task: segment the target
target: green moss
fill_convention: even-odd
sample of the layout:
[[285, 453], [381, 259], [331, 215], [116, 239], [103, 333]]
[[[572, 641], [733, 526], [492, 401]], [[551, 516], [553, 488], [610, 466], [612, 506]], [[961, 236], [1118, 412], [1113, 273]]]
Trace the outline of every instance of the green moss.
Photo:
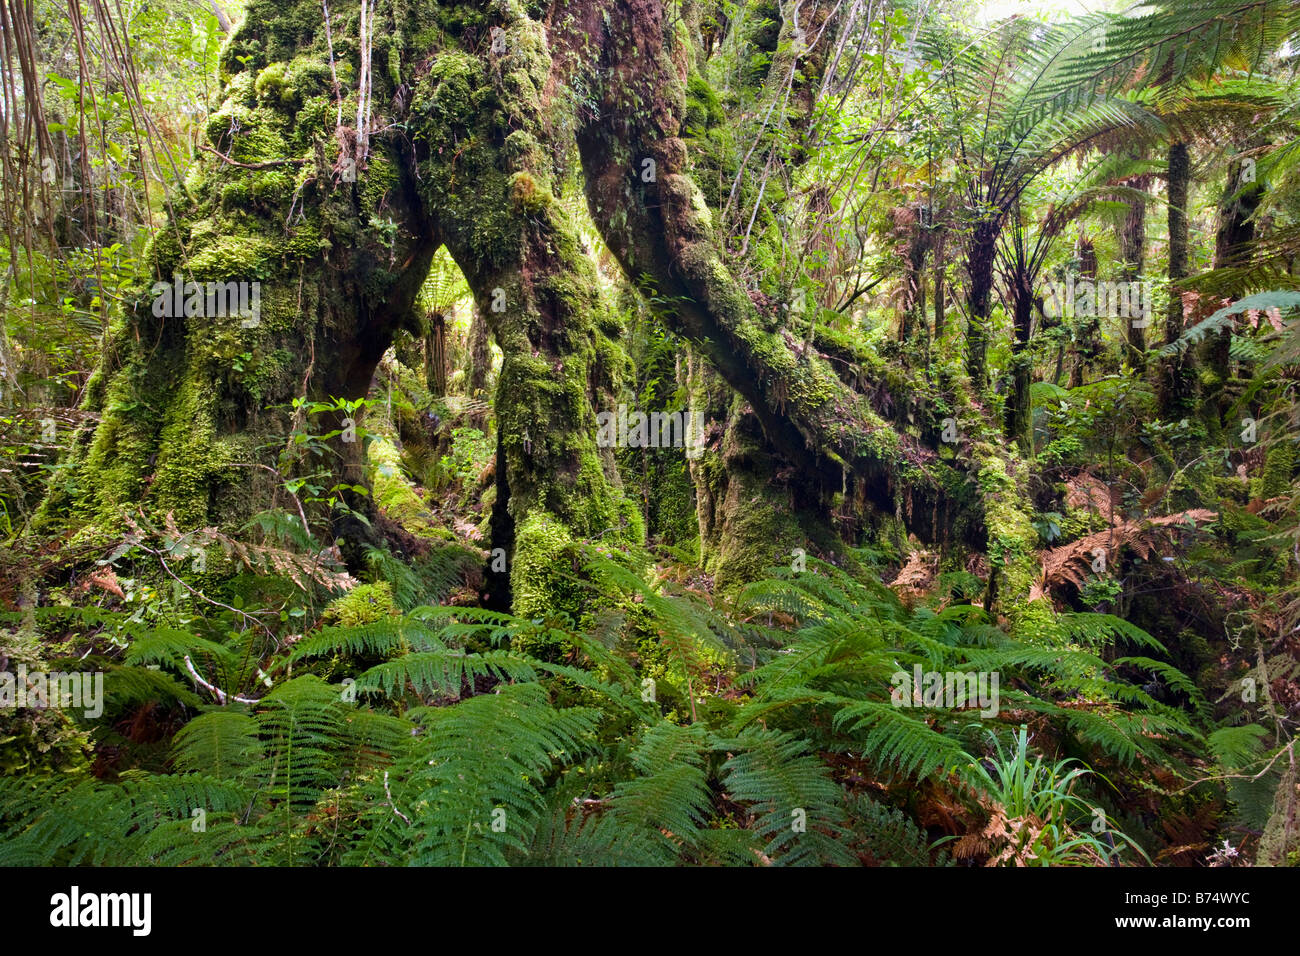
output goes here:
[[323, 254], [332, 248], [332, 243], [322, 235], [320, 216], [312, 215], [296, 223], [283, 249], [286, 256], [296, 258], [314, 258]]
[[[68, 711], [57, 707], [0, 707], [0, 775], [11, 777], [21, 774], [81, 774], [89, 768], [90, 732], [79, 727]], [[0, 659], [9, 673], [14, 674], [21, 663], [29, 672], [49, 672], [51, 668], [42, 657], [40, 636], [30, 621], [16, 629], [0, 629]]]
[[1289, 440], [1284, 439], [1273, 444], [1266, 453], [1263, 473], [1252, 481], [1251, 488], [1252, 497], [1266, 500], [1281, 495], [1290, 488], [1296, 457], [1295, 445]]
[[528, 171], [521, 171], [512, 175], [510, 179], [510, 193], [512, 201], [517, 205], [522, 212], [528, 215], [536, 215], [542, 212], [550, 203], [550, 193], [544, 189], [540, 188], [534, 177]]
[[720, 99], [706, 80], [698, 74], [692, 73], [689, 77], [687, 83], [686, 112], [686, 130], [694, 135], [699, 133], [710, 127], [723, 125], [726, 121], [725, 110]]
[[315, 138], [332, 129], [336, 113], [333, 101], [326, 96], [310, 97], [297, 112], [296, 119], [295, 142], [305, 146]]
[[387, 581], [370, 584], [361, 584], [331, 602], [322, 614], [325, 620], [343, 627], [355, 627], [373, 623], [400, 614], [391, 586]]
[[408, 531], [420, 537], [439, 538], [443, 536], [427, 507], [403, 472], [400, 453], [390, 440], [376, 436], [368, 444], [369, 477], [375, 502], [382, 511]]
[[516, 544], [511, 571], [511, 581], [515, 614], [526, 617], [546, 617], [558, 611], [569, 613], [575, 620], [580, 614], [584, 604], [582, 591], [576, 579], [576, 568], [579, 558], [576, 542], [567, 528], [545, 510], [533, 510], [516, 530]]
[[202, 392], [202, 386], [187, 385], [178, 401], [173, 403], [159, 438], [159, 455], [151, 493], [161, 511], [173, 514], [182, 528], [207, 525], [210, 486], [230, 460], [215, 438], [211, 410], [212, 394]]
[[518, 168], [528, 168], [540, 166], [546, 159], [541, 145], [535, 136], [524, 130], [516, 130], [507, 137], [504, 144], [504, 153], [507, 159]]
[[358, 177], [363, 208], [374, 213], [379, 213], [383, 211], [392, 192], [400, 186], [400, 173], [397, 166], [388, 155], [380, 151], [372, 154], [363, 172], [359, 172]]
[[252, 177], [251, 191], [252, 197], [261, 202], [278, 203], [288, 200], [294, 191], [294, 182], [292, 177], [285, 171], [281, 169], [261, 171]]
[[288, 64], [282, 62], [271, 64], [259, 73], [255, 81], [254, 90], [258, 101], [276, 106], [293, 106], [296, 99], [296, 92], [290, 84], [288, 77]]
[[278, 257], [279, 246], [270, 239], [246, 235], [225, 235], [217, 238], [207, 246], [195, 252], [190, 261], [190, 267], [195, 275], [206, 281], [251, 281], [266, 278], [270, 271], [271, 261]]

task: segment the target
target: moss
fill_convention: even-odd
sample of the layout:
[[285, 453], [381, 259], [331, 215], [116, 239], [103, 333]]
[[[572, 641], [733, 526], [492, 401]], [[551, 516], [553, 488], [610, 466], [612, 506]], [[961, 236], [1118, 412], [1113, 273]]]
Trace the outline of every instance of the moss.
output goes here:
[[1039, 536], [1030, 516], [1032, 510], [1018, 483], [1008, 469], [1008, 461], [997, 447], [987, 442], [976, 441], [971, 443], [971, 452], [976, 464], [976, 475], [987, 536], [987, 549], [991, 571], [989, 586], [993, 601], [1010, 619], [1013, 631], [1021, 624], [1031, 628], [1034, 621], [1042, 615], [1046, 600], [1029, 601], [1028, 596], [1040, 572], [1036, 552]]
[[583, 594], [576, 578], [576, 568], [579, 558], [576, 542], [566, 527], [546, 511], [538, 509], [531, 512], [516, 529], [516, 546], [511, 571], [511, 585], [514, 601], [514, 613], [524, 617], [546, 617], [557, 612], [564, 612], [577, 619], [584, 605]]
[[[82, 773], [89, 768], [90, 734], [76, 724], [67, 710], [52, 706], [36, 708], [0, 708], [0, 774], [7, 777], [27, 773]], [[0, 629], [0, 659], [12, 675], [21, 663], [30, 672], [47, 672], [51, 670], [40, 654], [40, 637], [30, 622], [15, 630]]]
[[403, 472], [400, 453], [391, 441], [382, 437], [375, 437], [368, 444], [367, 453], [369, 465], [368, 474], [375, 503], [382, 511], [408, 531], [417, 536], [430, 539], [443, 537], [427, 507]]
[[482, 64], [475, 57], [456, 51], [440, 52], [419, 82], [413, 95], [412, 112], [431, 126], [448, 128], [467, 127], [473, 122], [482, 103]]
[[251, 188], [251, 196], [260, 202], [271, 203], [279, 203], [288, 200], [294, 191], [294, 182], [292, 177], [282, 169], [261, 171], [252, 177]]
[[517, 130], [509, 134], [504, 143], [503, 150], [505, 158], [518, 168], [525, 168], [536, 167], [546, 161], [546, 157], [536, 137], [524, 130]]
[[726, 121], [725, 111], [720, 99], [705, 79], [695, 72], [688, 76], [686, 104], [686, 130], [698, 133], [710, 127], [723, 125]]
[[314, 139], [332, 129], [336, 113], [334, 103], [329, 97], [320, 96], [309, 98], [297, 112], [296, 119], [295, 142], [306, 146]]
[[364, 170], [358, 172], [358, 180], [363, 208], [377, 213], [383, 210], [391, 193], [400, 186], [400, 173], [396, 164], [384, 152], [378, 151], [371, 155]]
[[172, 405], [159, 439], [159, 455], [151, 493], [161, 511], [173, 514], [182, 528], [207, 525], [210, 486], [230, 460], [215, 438], [211, 409], [212, 397], [199, 385], [190, 383]]
[[281, 62], [271, 64], [259, 73], [255, 81], [254, 90], [258, 101], [276, 106], [284, 105], [290, 107], [295, 105], [297, 94], [288, 81], [288, 64]]
[[550, 196], [549, 192], [539, 187], [534, 177], [528, 171], [521, 171], [512, 175], [510, 179], [510, 193], [512, 201], [517, 205], [522, 212], [528, 215], [536, 215], [542, 212], [550, 202]]
[[278, 257], [279, 246], [270, 239], [247, 235], [224, 235], [198, 251], [191, 257], [189, 265], [194, 275], [203, 277], [204, 281], [252, 281], [266, 278], [270, 272], [272, 260]]
[[287, 256], [297, 258], [314, 258], [328, 252], [333, 245], [322, 233], [320, 217], [313, 214], [296, 223], [287, 241], [283, 247], [283, 251]]
[[317, 55], [299, 55], [291, 61], [286, 72], [286, 84], [296, 93], [292, 110], [296, 111], [301, 103], [307, 99], [330, 93], [332, 86], [332, 78], [328, 64]]
[[232, 211], [245, 207], [251, 200], [252, 196], [249, 182], [245, 180], [241, 180], [228, 183], [221, 187], [221, 206], [224, 211]]
[[361, 584], [331, 602], [322, 613], [325, 620], [343, 627], [355, 627], [373, 623], [401, 613], [389, 582], [382, 581], [371, 584]]
[[1296, 458], [1295, 445], [1289, 440], [1284, 439], [1274, 444], [1267, 451], [1262, 475], [1251, 482], [1251, 493], [1254, 498], [1266, 500], [1281, 495], [1289, 489]]

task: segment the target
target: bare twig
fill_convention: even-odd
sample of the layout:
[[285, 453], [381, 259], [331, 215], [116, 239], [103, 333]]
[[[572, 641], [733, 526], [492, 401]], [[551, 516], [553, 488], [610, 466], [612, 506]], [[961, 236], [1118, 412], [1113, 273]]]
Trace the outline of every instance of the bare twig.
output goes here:
[[384, 773], [384, 787], [386, 795], [388, 799], [388, 803], [394, 814], [400, 818], [409, 826], [411, 825], [411, 820], [397, 809], [393, 800], [389, 786], [389, 773], [386, 769]]
[[301, 166], [306, 164], [307, 160], [303, 159], [285, 159], [271, 160], [253, 163], [246, 163], [234, 160], [228, 156], [205, 144], [200, 144], [199, 148], [216, 156], [228, 164], [242, 168], [251, 169], [263, 169], [287, 165], [294, 166]]
[[334, 53], [332, 42], [332, 34], [328, 4], [327, 0], [322, 0], [330, 68], [333, 86], [333, 92], [336, 103], [336, 130], [342, 126], [341, 115], [342, 102], [341, 91], [336, 71]]
[[[195, 681], [214, 694], [220, 704], [225, 705], [227, 701], [227, 694], [219, 688], [205, 680], [198, 672], [187, 654], [184, 659], [188, 671]], [[239, 703], [256, 704], [260, 700], [234, 696], [231, 698]]]
[[229, 35], [232, 30], [232, 22], [228, 15], [220, 5], [214, 0], [209, 0], [209, 5], [217, 19], [223, 34]]
[[161, 552], [151, 548], [139, 541], [138, 546], [147, 553], [151, 554], [157, 558], [168, 575], [178, 582], [188, 591], [199, 599], [218, 607], [228, 610], [263, 628], [272, 639], [276, 639], [274, 632], [262, 622], [246, 612], [211, 598], [194, 588], [187, 582], [175, 574], [167, 563]]
[[[239, 467], [260, 468], [270, 472], [283, 479], [283, 475], [278, 471], [270, 466], [263, 463], [252, 463], [232, 462], [227, 464], [231, 467]], [[310, 532], [310, 527], [308, 523], [302, 503], [296, 494], [285, 488], [295, 502], [305, 532]]]

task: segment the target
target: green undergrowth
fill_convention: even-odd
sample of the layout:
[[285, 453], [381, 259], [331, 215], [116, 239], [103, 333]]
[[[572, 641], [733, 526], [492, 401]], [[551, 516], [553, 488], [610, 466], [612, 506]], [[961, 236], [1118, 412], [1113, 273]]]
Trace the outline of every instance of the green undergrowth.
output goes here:
[[[1159, 841], [1149, 830], [1119, 824], [1105, 807], [1151, 765], [1188, 775], [1206, 752], [1207, 706], [1194, 686], [1168, 664], [1162, 644], [1121, 619], [1095, 614], [1057, 614], [1050, 639], [1014, 640], [968, 602], [908, 608], [870, 572], [851, 575], [818, 561], [752, 585], [725, 608], [681, 587], [643, 555], [587, 550], [580, 569], [554, 568], [589, 609], [581, 622], [553, 607], [514, 615], [465, 606], [404, 606], [396, 587], [383, 580], [356, 586], [326, 605], [306, 631], [261, 627], [254, 606], [134, 619], [125, 609], [41, 608], [36, 624], [108, 671], [104, 721], [85, 725], [92, 747], [117, 746], [117, 762], [92, 774], [79, 767], [0, 780], [1, 861], [7, 864], [630, 864], [937, 864], [948, 862], [1140, 863]], [[899, 696], [898, 675], [922, 671], [997, 673], [1000, 695], [985, 710]], [[1076, 767], [1065, 784], [1033, 794], [1023, 810], [1003, 807], [986, 767], [1037, 755]], [[961, 843], [999, 812], [1056, 828], [1033, 843]], [[157, 744], [118, 731], [148, 710], [159, 730]], [[1155, 700], [1140, 684], [1153, 671], [1179, 693], [1174, 701]], [[936, 827], [926, 810], [936, 800], [950, 807], [951, 824]], [[1014, 756], [1020, 726], [1033, 726], [1032, 753]]]

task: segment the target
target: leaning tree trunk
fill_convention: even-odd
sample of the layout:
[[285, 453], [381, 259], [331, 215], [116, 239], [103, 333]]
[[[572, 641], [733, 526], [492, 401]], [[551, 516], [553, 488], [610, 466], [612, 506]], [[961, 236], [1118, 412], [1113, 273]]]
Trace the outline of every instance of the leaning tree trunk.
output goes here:
[[[659, 309], [666, 324], [692, 342], [756, 413], [767, 441], [796, 469], [811, 499], [829, 502], [852, 486], [856, 499], [888, 515], [898, 515], [923, 541], [958, 539], [996, 554], [995, 563], [1005, 571], [1005, 593], [1020, 599], [1029, 593], [1036, 566], [1031, 555], [1035, 538], [1022, 488], [1023, 470], [1004, 457], [996, 440], [968, 440], [960, 463], [980, 479], [969, 483], [931, 448], [885, 422], [868, 397], [844, 382], [816, 349], [806, 348], [780, 326], [779, 317], [752, 301], [720, 256], [707, 204], [688, 170], [688, 146], [682, 137], [688, 57], [659, 0], [628, 0], [613, 17], [605, 0], [578, 0], [563, 44], [582, 55], [574, 57], [578, 83], [591, 94], [591, 107], [580, 112], [577, 140], [584, 171], [588, 208], [610, 251]], [[984, 432], [977, 403], [964, 403], [960, 410], [974, 431]], [[932, 408], [933, 422], [922, 423], [921, 432], [938, 437], [941, 426]]]
[[[576, 61], [584, 87], [592, 92], [595, 108], [581, 111], [577, 139], [585, 175], [588, 208], [607, 245], [625, 270], [660, 308], [664, 322], [697, 346], [724, 378], [752, 407], [770, 444], [800, 471], [802, 481], [825, 501], [843, 488], [845, 471], [858, 473], [874, 506], [921, 522], [943, 513], [956, 476], [917, 440], [895, 432], [872, 407], [868, 398], [847, 388], [815, 350], [802, 348], [779, 324], [779, 316], [758, 309], [724, 264], [713, 235], [710, 212], [687, 169], [687, 145], [680, 137], [684, 116], [685, 70], [671, 51], [661, 4], [655, 0], [634, 0], [621, 6], [621, 16], [609, 17], [603, 0], [586, 0], [574, 6], [566, 44], [586, 52]], [[644, 104], [634, 111], [620, 107], [627, 101]], [[923, 537], [935, 529], [917, 527]]]
[[[820, 485], [798, 482], [799, 466], [771, 442], [750, 402], [736, 392], [697, 354], [692, 355], [689, 380], [693, 408], [707, 424], [707, 442], [689, 462], [696, 500], [701, 564], [720, 593], [728, 593], [766, 574], [773, 565], [787, 563], [810, 548], [824, 558], [845, 552], [842, 544], [830, 530], [830, 505]], [[751, 86], [759, 102], [785, 120], [767, 125], [754, 152], [780, 149], [788, 142], [796, 144], [786, 162], [788, 176], [808, 158], [805, 146], [815, 118], [815, 104], [835, 35], [837, 9], [828, 3], [813, 7], [784, 0], [779, 5], [780, 27], [765, 76]], [[811, 342], [816, 328], [817, 304], [783, 313], [782, 333]], [[722, 182], [734, 178], [731, 169], [712, 169], [707, 158], [704, 166]], [[743, 220], [748, 220], [750, 204], [758, 200], [741, 189]], [[764, 241], [756, 238], [746, 246], [752, 251]], [[695, 148], [695, 140], [686, 139], [687, 149]], [[725, 203], [718, 201], [713, 211], [720, 212]]]

